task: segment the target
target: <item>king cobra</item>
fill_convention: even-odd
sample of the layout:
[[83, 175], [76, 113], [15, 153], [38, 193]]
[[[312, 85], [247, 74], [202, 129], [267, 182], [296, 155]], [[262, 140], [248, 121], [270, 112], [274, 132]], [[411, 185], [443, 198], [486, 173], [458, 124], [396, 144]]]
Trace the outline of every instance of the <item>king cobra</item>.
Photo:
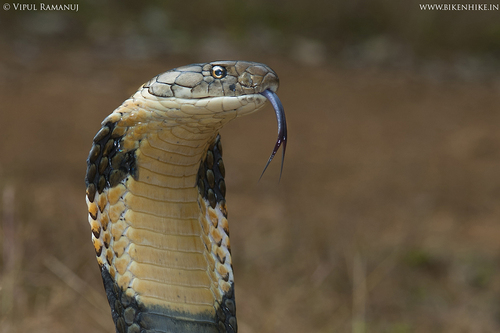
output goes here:
[[226, 201], [225, 168], [222, 159], [222, 146], [218, 132], [229, 120], [258, 111], [269, 100], [274, 108], [278, 119], [278, 138], [264, 171], [282, 145], [282, 169], [287, 137], [286, 122], [283, 108], [276, 94], [280, 81], [274, 71], [264, 64], [241, 61], [216, 61], [209, 63], [199, 63], [176, 68], [158, 75], [143, 85], [104, 120], [101, 128], [95, 136], [87, 161], [86, 194], [93, 244], [117, 333], [174, 332], [236, 332], [237, 328], [232, 260], [230, 248]]

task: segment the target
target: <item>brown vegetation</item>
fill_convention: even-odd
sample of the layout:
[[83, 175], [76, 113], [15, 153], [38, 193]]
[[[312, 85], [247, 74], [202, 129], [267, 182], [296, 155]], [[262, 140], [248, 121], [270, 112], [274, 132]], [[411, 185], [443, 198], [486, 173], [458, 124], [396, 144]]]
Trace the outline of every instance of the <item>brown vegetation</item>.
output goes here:
[[[276, 125], [271, 108], [230, 123], [222, 132], [227, 173], [228, 199], [240, 332], [494, 332], [499, 330], [500, 227], [498, 223], [500, 192], [499, 88], [491, 84], [443, 81], [433, 82], [408, 73], [337, 69], [333, 66], [304, 67], [280, 58], [253, 59], [267, 63], [279, 73], [282, 84], [279, 93], [288, 114], [289, 142], [283, 177], [278, 185], [278, 162], [257, 182], [275, 139]], [[170, 58], [139, 63], [131, 60], [97, 62], [83, 49], [43, 54], [31, 68], [9, 58], [2, 69], [5, 75], [0, 83], [1, 110], [0, 117], [0, 188], [2, 204], [1, 249], [2, 253], [0, 327], [2, 332], [113, 332], [113, 326], [92, 247], [86, 213], [84, 188], [85, 158], [100, 121], [140, 85], [155, 74], [192, 60]]]

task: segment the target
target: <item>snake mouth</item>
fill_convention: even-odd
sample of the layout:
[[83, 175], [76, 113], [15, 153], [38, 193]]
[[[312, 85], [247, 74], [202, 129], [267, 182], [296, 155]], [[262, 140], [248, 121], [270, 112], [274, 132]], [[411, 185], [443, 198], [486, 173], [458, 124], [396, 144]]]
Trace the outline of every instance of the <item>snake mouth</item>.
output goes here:
[[276, 93], [270, 90], [271, 89], [267, 89], [260, 93], [260, 94], [267, 98], [270, 102], [274, 109], [276, 114], [278, 127], [278, 137], [276, 143], [272, 152], [269, 158], [259, 179], [261, 179], [268, 166], [273, 159], [280, 147], [283, 146], [282, 151], [282, 156], [280, 174], [280, 180], [282, 175], [285, 153], [286, 149], [287, 135], [287, 130], [286, 119], [284, 109], [282, 104]]

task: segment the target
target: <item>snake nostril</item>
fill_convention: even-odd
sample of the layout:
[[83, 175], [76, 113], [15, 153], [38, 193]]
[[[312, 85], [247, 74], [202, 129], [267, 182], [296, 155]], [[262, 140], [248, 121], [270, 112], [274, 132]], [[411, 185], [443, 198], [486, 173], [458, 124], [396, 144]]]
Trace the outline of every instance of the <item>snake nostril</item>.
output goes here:
[[246, 72], [239, 76], [238, 81], [240, 84], [246, 87], [251, 87], [253, 83], [253, 81], [251, 75], [248, 73]]

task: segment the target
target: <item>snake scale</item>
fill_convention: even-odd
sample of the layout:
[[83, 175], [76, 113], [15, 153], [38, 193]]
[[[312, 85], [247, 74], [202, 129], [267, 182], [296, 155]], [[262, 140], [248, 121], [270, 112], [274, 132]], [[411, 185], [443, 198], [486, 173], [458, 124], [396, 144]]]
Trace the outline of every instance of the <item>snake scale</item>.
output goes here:
[[234, 282], [227, 215], [225, 174], [219, 130], [231, 120], [258, 110], [269, 100], [274, 108], [278, 119], [278, 139], [266, 167], [281, 145], [284, 159], [287, 133], [283, 108], [276, 94], [280, 82], [276, 73], [264, 64], [241, 61], [216, 61], [179, 67], [158, 75], [140, 87], [136, 92], [105, 119], [95, 137], [87, 160], [86, 195], [92, 239], [115, 326], [118, 333], [180, 332], [237, 332]]

